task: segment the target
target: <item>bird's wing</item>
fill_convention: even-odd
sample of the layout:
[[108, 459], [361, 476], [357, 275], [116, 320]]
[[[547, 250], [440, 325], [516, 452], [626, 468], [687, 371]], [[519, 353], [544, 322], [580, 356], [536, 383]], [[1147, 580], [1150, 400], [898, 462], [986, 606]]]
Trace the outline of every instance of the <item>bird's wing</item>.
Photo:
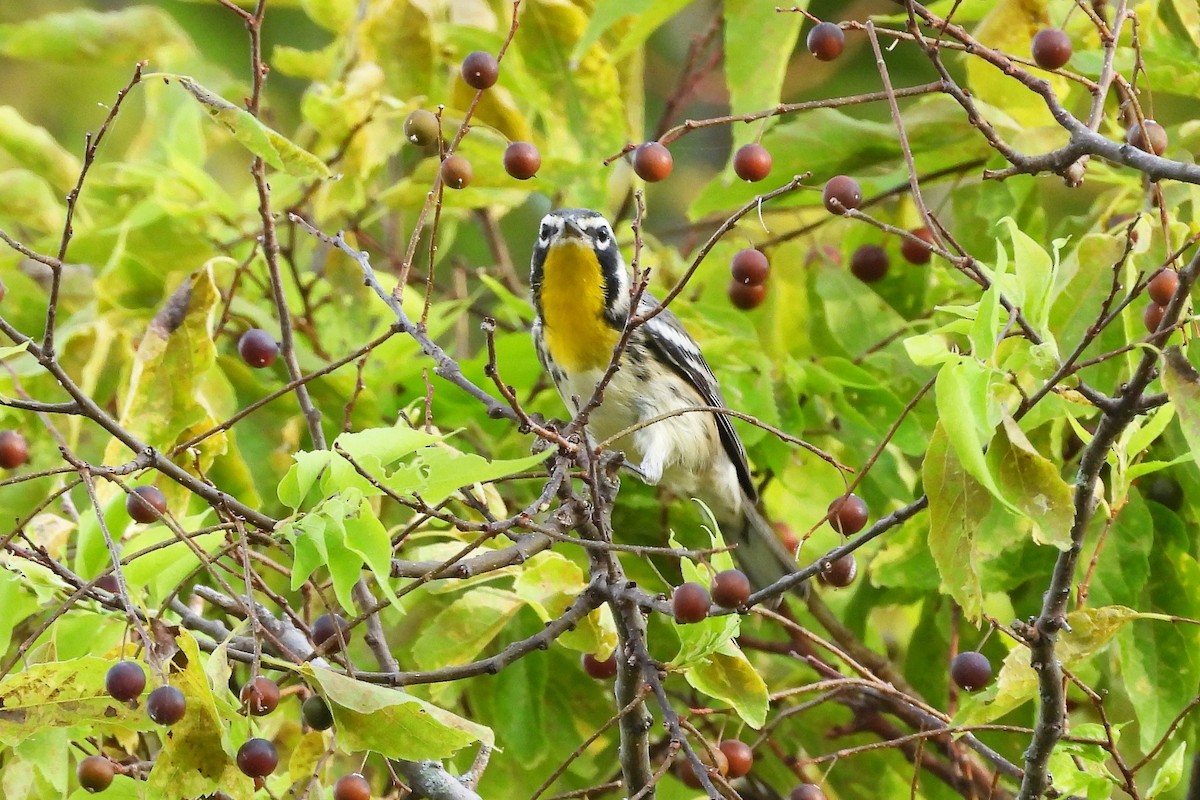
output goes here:
[[[705, 404], [725, 408], [725, 403], [717, 381], [698, 346], [675, 315], [668, 308], [644, 323], [645, 341], [671, 368], [700, 394]], [[730, 416], [723, 414], [714, 414], [723, 448], [735, 467], [740, 485], [751, 503], [756, 502], [757, 493], [750, 475], [745, 448], [734, 428]], [[643, 294], [638, 311], [641, 315], [658, 306], [658, 302], [648, 294]]]

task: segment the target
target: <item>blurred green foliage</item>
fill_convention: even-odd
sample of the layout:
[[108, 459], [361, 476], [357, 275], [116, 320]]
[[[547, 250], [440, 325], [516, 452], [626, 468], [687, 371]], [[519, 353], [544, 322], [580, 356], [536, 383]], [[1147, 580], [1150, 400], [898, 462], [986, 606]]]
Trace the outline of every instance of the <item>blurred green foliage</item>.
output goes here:
[[[395, 317], [363, 283], [359, 265], [282, 216], [290, 210], [363, 249], [390, 290], [435, 179], [438, 152], [405, 143], [401, 123], [413, 109], [439, 110], [447, 140], [476, 103], [458, 152], [476, 167], [470, 187], [440, 195], [435, 239], [420, 235], [403, 304], [478, 385], [491, 389], [480, 319], [495, 317], [497, 366], [529, 410], [563, 416], [529, 343], [524, 268], [540, 216], [553, 206], [592, 206], [618, 222], [620, 242], [632, 255], [632, 190], [645, 189], [644, 265], [660, 293], [684, 273], [700, 243], [739, 206], [805, 172], [805, 186], [746, 215], [709, 253], [674, 308], [704, 349], [731, 407], [806, 440], [859, 470], [887, 439], [857, 490], [877, 520], [927, 492], [931, 509], [859, 550], [860, 578], [850, 589], [822, 593], [850, 634], [888, 657], [932, 707], [950, 711], [946, 673], [952, 638], [1005, 664], [992, 687], [960, 703], [954, 722], [1031, 725], [1037, 692], [1024, 647], [982, 628], [1037, 614], [1058, 549], [1068, 546], [1078, 442], [1088, 438], [1098, 413], [1073, 390], [1077, 379], [1110, 394], [1129, 376], [1141, 349], [1095, 361], [1015, 420], [1016, 409], [1087, 336], [1086, 361], [1143, 338], [1141, 298], [1096, 336], [1090, 330], [1116, 277], [1129, 288], [1196, 232], [1200, 186], [1164, 182], [1160, 209], [1137, 172], [1093, 159], [1082, 187], [1068, 190], [1055, 175], [982, 181], [981, 170], [1004, 165], [947, 94], [900, 100], [899, 107], [925, 201], [992, 283], [986, 291], [941, 259], [920, 267], [900, 260], [898, 236], [826, 212], [818, 190], [835, 173], [858, 178], [874, 218], [906, 230], [921, 224], [896, 129], [884, 103], [823, 109], [689, 131], [671, 142], [676, 170], [668, 181], [644, 187], [619, 152], [685, 120], [880, 90], [866, 34], [852, 30], [838, 62], [817, 63], [803, 49], [804, 18], [755, 2], [524, 0], [498, 85], [477, 98], [457, 74], [465, 53], [502, 47], [512, 6], [500, 0], [273, 0], [262, 35], [268, 72], [261, 121], [241, 109], [252, 90], [245, 25], [216, 2], [42, 2], [0, 6], [0, 229], [38, 253], [56, 254], [87, 131], [95, 132], [138, 60], [149, 62], [100, 148], [78, 203], [61, 289], [57, 355], [72, 380], [126, 429], [246, 505], [282, 520], [265, 586], [307, 612], [331, 602], [353, 612], [352, 587], [365, 572], [379, 593], [389, 646], [403, 670], [431, 670], [483, 657], [556, 619], [587, 584], [585, 552], [567, 545], [492, 574], [419, 584], [389, 576], [389, 559], [445, 561], [469, 545], [500, 548], [397, 503], [312, 443], [293, 393], [175, 452], [289, 381], [283, 363], [254, 371], [237, 357], [236, 340], [249, 327], [280, 333], [266, 268], [251, 155], [266, 159], [300, 369], [310, 374], [386, 333]], [[1065, 666], [1099, 692], [1129, 762], [1149, 753], [1200, 687], [1199, 609], [1200, 437], [1192, 384], [1177, 375], [1167, 405], [1136, 420], [1110, 453], [1100, 510], [1083, 543], [1086, 595], [1061, 642]], [[364, 751], [470, 766], [472, 741], [498, 745], [479, 791], [486, 797], [525, 797], [616, 710], [604, 685], [580, 686], [579, 653], [606, 654], [616, 642], [612, 617], [602, 607], [553, 645], [490, 676], [388, 692], [308, 667], [271, 663], [320, 691], [349, 730], [326, 778], [359, 764]], [[412, 339], [398, 335], [308, 385], [325, 431], [397, 490], [469, 515], [482, 506], [499, 519], [531, 503], [543, 486], [530, 438], [442, 380]], [[61, 574], [6, 553], [0, 579], [0, 637], [7, 662], [36, 633], [0, 697], [33, 697], [24, 724], [0, 720], [0, 784], [6, 797], [75, 795], [67, 743], [105, 734], [109, 752], [134, 751], [145, 721], [105, 716], [99, 674], [123, 646], [124, 617], [83, 601], [41, 632], [36, 625], [72, 593]], [[754, 774], [785, 794], [798, 778], [786, 762], [879, 740], [862, 730], [829, 740], [853, 721], [846, 707], [828, 701], [790, 717], [765, 696], [819, 679], [805, 662], [737, 648], [733, 616], [685, 630], [656, 615], [648, 622], [653, 655], [689, 671], [671, 684], [678, 705], [719, 710], [695, 721], [709, 734], [755, 739], [749, 725], [773, 724]], [[130, 558], [122, 570], [136, 602], [151, 612], [205, 576], [201, 554], [241, 575], [224, 532], [199, 533], [187, 549], [163, 526], [133, 526], [119, 486], [99, 483], [100, 515], [79, 488], [70, 493], [79, 518], [46, 501], [62, 476], [0, 485], [4, 523], [39, 512], [21, 531], [87, 580], [110, 566], [101, 519]], [[250, 784], [230, 764], [249, 727], [228, 690], [231, 663], [182, 634], [189, 665], [175, 677], [203, 714], [159, 756], [148, 786], [250, 797]], [[1169, 131], [1171, 159], [1194, 162], [1200, 37], [1194, 2], [1139, 3], [1143, 104]], [[845, 482], [826, 462], [739, 421], [771, 517], [806, 538], [799, 563], [810, 563], [843, 540], [820, 521]], [[1032, 154], [1066, 141], [1042, 102], [989, 65], [947, 50], [943, 55], [1002, 137]], [[699, 512], [626, 478], [614, 524], [625, 544], [710, 546]], [[1070, 2], [931, 3], [989, 46], [1022, 55], [1037, 28], [1064, 20]], [[47, 269], [7, 247], [0, 249], [4, 321], [36, 341], [44, 330]], [[830, 797], [904, 796], [912, 766], [890, 747], [853, 756], [828, 772]], [[254, 724], [294, 760], [267, 782], [277, 796], [311, 773], [325, 744], [286, 710]], [[1058, 789], [1103, 798], [1121, 783], [1101, 749], [1079, 746], [1054, 762]], [[733, 252], [760, 246], [773, 263], [766, 303], [750, 313], [733, 309], [726, 295]], [[118, 466], [136, 455], [84, 417], [54, 417], [55, 431], [80, 459]], [[613, 730], [572, 760], [554, 792], [601, 784], [619, 775]], [[1139, 777], [1170, 798], [1199, 729], [1189, 716]], [[722, 58], [667, 121], [689, 45], [716, 19]], [[64, 389], [32, 357], [10, 356], [0, 394], [60, 403]], [[0, 426], [26, 432], [32, 471], [62, 466], [58, 439], [29, 412], [2, 409]], [[628, 576], [653, 592], [709, 573], [686, 559], [628, 557]], [[182, 531], [198, 531], [218, 521], [205, 501], [159, 475], [129, 477], [160, 486]], [[731, 146], [761, 140], [775, 160], [764, 184], [739, 182], [727, 164]], [[898, 89], [936, 79], [927, 59], [903, 41], [885, 57]], [[1103, 55], [1084, 13], [1065, 22], [1077, 45], [1071, 68], [1094, 78]], [[505, 175], [500, 153], [517, 138], [538, 145], [544, 166], [529, 183]], [[892, 267], [883, 281], [865, 286], [844, 265], [867, 242], [887, 248]], [[896, 13], [892, 3], [811, 3], [822, 19]], [[1066, 108], [1084, 116], [1091, 96], [1082, 82], [1050, 77]], [[1072, 687], [1073, 734], [1096, 736], [1098, 714]], [[72, 715], [47, 716], [40, 704], [73, 676]], [[986, 738], [1003, 757], [1020, 765], [1027, 733]], [[1042, 341], [1015, 336], [1000, 294], [1019, 307]], [[1165, 477], [1182, 490], [1179, 504], [1150, 495], [1151, 479]], [[1116, 141], [1125, 135], [1113, 99], [1098, 130]], [[1121, 268], [1127, 229], [1113, 214], [1138, 214], [1135, 243]], [[932, 777], [922, 777], [920, 797], [959, 796]], [[739, 630], [779, 640], [779, 629], [746, 617]], [[120, 777], [110, 793], [133, 798], [144, 785]], [[1128, 75], [1134, 63], [1126, 34], [1115, 64]], [[695, 796], [668, 776], [659, 797]], [[355, 664], [374, 664], [361, 639], [350, 648]], [[396, 727], [421, 740], [386, 748]], [[186, 300], [181, 318], [163, 316], [173, 298]], [[908, 412], [905, 407], [931, 379], [935, 389]]]

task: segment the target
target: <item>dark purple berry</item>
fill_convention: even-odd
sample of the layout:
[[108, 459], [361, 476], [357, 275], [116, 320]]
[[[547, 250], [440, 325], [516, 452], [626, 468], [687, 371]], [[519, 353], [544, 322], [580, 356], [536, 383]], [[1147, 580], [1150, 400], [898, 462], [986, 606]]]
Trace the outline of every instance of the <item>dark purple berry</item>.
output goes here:
[[1152, 333], [1157, 331], [1167, 311], [1167, 306], [1151, 302], [1146, 308], [1143, 315], [1144, 324], [1147, 330]]
[[132, 701], [141, 695], [145, 688], [147, 675], [139, 663], [131, 661], [119, 661], [107, 670], [105, 681], [106, 690], [110, 696], [117, 700], [124, 702]]
[[686, 582], [675, 588], [672, 598], [672, 607], [676, 620], [680, 623], [695, 623], [704, 620], [707, 616], [711, 601], [707, 589], [698, 583], [692, 582]]
[[657, 182], [666, 179], [671, 173], [673, 166], [673, 159], [669, 150], [656, 140], [642, 144], [633, 151], [633, 167], [636, 174], [647, 182]]
[[243, 686], [239, 696], [242, 703], [252, 716], [261, 716], [271, 713], [278, 705], [280, 698], [280, 691], [278, 685], [270, 679], [263, 676], [257, 676]]
[[753, 286], [757, 286], [766, 282], [770, 267], [768, 259], [760, 250], [749, 248], [738, 251], [731, 260], [731, 274], [734, 281]]
[[818, 579], [821, 583], [838, 588], [846, 587], [853, 582], [857, 574], [857, 564], [853, 554], [847, 554], [837, 559], [828, 562], [818, 575]]
[[236, 756], [236, 761], [239, 768], [245, 775], [254, 778], [263, 778], [271, 774], [278, 764], [278, 753], [273, 743], [268, 740], [260, 738], [250, 738], [239, 749]]
[[172, 725], [179, 721], [186, 713], [186, 698], [178, 688], [171, 686], [162, 686], [153, 690], [148, 697], [146, 703], [147, 714], [151, 720], [160, 725]]
[[467, 85], [478, 90], [488, 89], [497, 82], [499, 75], [499, 65], [497, 59], [492, 54], [485, 51], [476, 51], [469, 54], [462, 62], [461, 71], [462, 76]]
[[725, 608], [736, 608], [745, 604], [751, 592], [751, 587], [748, 577], [738, 569], [730, 569], [718, 573], [714, 576], [711, 586], [711, 597], [716, 604]]
[[931, 259], [931, 245], [935, 242], [931, 229], [923, 226], [910, 231], [911, 235], [922, 241], [916, 241], [912, 238], [905, 237], [902, 241], [900, 246], [901, 254], [908, 262], [917, 265], [928, 264]]
[[371, 800], [371, 788], [366, 779], [361, 774], [355, 773], [340, 777], [335, 783], [333, 791], [333, 800]]
[[254, 368], [265, 368], [273, 364], [279, 354], [279, 345], [267, 331], [255, 328], [247, 330], [240, 338], [238, 344], [238, 352], [245, 363]]
[[541, 165], [541, 157], [537, 148], [531, 143], [517, 141], [508, 145], [503, 155], [503, 165], [506, 172], [512, 177], [519, 180], [527, 180], [535, 176]]
[[742, 146], [735, 154], [733, 160], [733, 167], [736, 175], [743, 180], [751, 182], [757, 182], [766, 178], [770, 172], [772, 165], [772, 157], [768, 150], [759, 144], [753, 143]]
[[862, 202], [862, 194], [861, 187], [855, 179], [842, 175], [831, 178], [826, 184], [823, 190], [823, 201], [826, 209], [835, 214], [844, 214], [847, 210], [858, 209]]
[[1167, 267], [1150, 280], [1147, 287], [1150, 298], [1156, 303], [1162, 306], [1167, 305], [1173, 297], [1179, 284], [1178, 273]]
[[827, 21], [819, 23], [810, 30], [806, 40], [807, 48], [818, 60], [829, 61], [836, 59], [843, 52], [844, 42], [844, 34], [839, 26]]
[[992, 668], [989, 660], [981, 653], [974, 651], [967, 651], [958, 654], [952, 661], [950, 670], [952, 679], [956, 685], [968, 692], [978, 691], [990, 681], [992, 673]]
[[1050, 70], [1058, 69], [1066, 64], [1072, 56], [1072, 47], [1070, 39], [1064, 31], [1054, 28], [1047, 28], [1037, 32], [1033, 38], [1031, 46], [1032, 57], [1038, 66]]
[[855, 534], [864, 527], [868, 518], [868, 508], [865, 502], [855, 494], [849, 494], [834, 499], [828, 507], [830, 525], [837, 531], [845, 536]]
[[115, 775], [115, 768], [113, 762], [108, 757], [96, 755], [85, 758], [77, 766], [77, 778], [82, 788], [91, 793], [101, 792], [109, 788]]
[[1126, 143], [1146, 152], [1151, 152], [1156, 155], [1162, 155], [1165, 151], [1169, 142], [1167, 133], [1161, 125], [1152, 119], [1146, 119], [1144, 129], [1141, 124], [1136, 122], [1127, 130]]
[[585, 653], [582, 657], [582, 668], [588, 676], [598, 680], [605, 680], [613, 678], [617, 674], [618, 668], [615, 652], [607, 658], [602, 660], [589, 653]]
[[23, 465], [28, 461], [28, 444], [25, 438], [20, 432], [12, 430], [0, 431], [0, 468], [9, 469], [14, 469]]
[[462, 189], [469, 185], [473, 177], [473, 168], [467, 159], [458, 155], [448, 155], [442, 163], [440, 169], [440, 174], [445, 185], [453, 189]]
[[728, 296], [731, 302], [736, 308], [746, 311], [756, 308], [762, 303], [765, 298], [766, 288], [763, 284], [748, 284], [732, 279], [727, 291]]
[[753, 752], [749, 745], [737, 739], [727, 739], [719, 743], [719, 750], [725, 755], [728, 765], [728, 778], [734, 778], [742, 777], [750, 772], [754, 762]]
[[[341, 647], [341, 642], [349, 642], [351, 638], [349, 623], [339, 615], [324, 614], [315, 619], [312, 626], [312, 634], [314, 643], [319, 647], [324, 646], [324, 651], [328, 653], [337, 652]], [[341, 638], [336, 633], [339, 628], [341, 632]]]
[[126, 496], [125, 504], [126, 510], [132, 520], [139, 523], [149, 523], [156, 522], [167, 510], [167, 501], [162, 491], [152, 484], [135, 487]]
[[886, 276], [889, 268], [890, 260], [884, 247], [871, 244], [864, 244], [857, 248], [851, 256], [850, 265], [851, 272], [864, 283], [871, 283], [879, 281]]

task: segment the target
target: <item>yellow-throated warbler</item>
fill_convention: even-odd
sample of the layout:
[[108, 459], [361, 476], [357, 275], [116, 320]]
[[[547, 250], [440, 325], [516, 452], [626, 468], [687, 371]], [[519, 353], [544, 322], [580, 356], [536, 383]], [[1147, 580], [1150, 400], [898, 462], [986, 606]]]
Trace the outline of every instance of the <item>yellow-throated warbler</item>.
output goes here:
[[[531, 264], [531, 294], [537, 317], [532, 330], [539, 358], [572, 414], [589, 401], [607, 368], [630, 314], [631, 279], [609, 223], [599, 212], [583, 209], [559, 209], [543, 217]], [[756, 495], [742, 443], [727, 415], [688, 411], [642, 427], [613, 441], [613, 448], [623, 451], [645, 482], [662, 485], [679, 496], [700, 498], [712, 509], [728, 541], [738, 544], [735, 557], [756, 588], [761, 588], [795, 569], [795, 562], [756, 508]], [[698, 406], [725, 407], [718, 383], [694, 340], [668, 308], [635, 329], [599, 405], [588, 417], [586, 432], [594, 445], [640, 423], [681, 409]], [[645, 313], [659, 305], [653, 297], [643, 293], [637, 312]]]

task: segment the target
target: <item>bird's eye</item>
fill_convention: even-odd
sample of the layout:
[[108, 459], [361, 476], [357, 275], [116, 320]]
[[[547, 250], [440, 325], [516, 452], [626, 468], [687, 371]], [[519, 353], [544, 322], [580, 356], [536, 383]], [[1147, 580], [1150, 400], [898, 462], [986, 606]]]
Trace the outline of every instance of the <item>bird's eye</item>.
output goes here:
[[546, 223], [541, 226], [540, 235], [541, 240], [549, 240], [553, 231], [553, 227], [548, 223]]
[[597, 230], [595, 236], [596, 241], [600, 244], [606, 244], [610, 238], [610, 234], [607, 228], [602, 227]]

